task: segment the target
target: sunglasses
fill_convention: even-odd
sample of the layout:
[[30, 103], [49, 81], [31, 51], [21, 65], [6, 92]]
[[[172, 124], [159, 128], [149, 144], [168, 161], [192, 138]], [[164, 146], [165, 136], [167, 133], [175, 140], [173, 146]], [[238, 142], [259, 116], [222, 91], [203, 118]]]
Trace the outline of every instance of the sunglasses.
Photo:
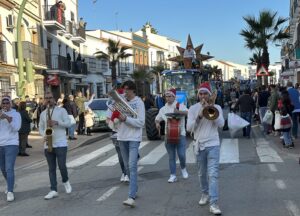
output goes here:
[[9, 105], [11, 103], [9, 102], [2, 102], [2, 105]]

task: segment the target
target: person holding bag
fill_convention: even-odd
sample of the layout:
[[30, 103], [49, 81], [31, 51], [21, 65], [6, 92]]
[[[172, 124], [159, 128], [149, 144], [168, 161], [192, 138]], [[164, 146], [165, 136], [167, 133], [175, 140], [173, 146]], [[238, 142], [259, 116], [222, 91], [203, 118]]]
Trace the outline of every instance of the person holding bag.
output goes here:
[[188, 179], [188, 173], [186, 169], [186, 140], [185, 135], [186, 137], [185, 124], [185, 117], [189, 111], [184, 104], [179, 104], [176, 100], [176, 89], [170, 89], [165, 92], [166, 102], [165, 106], [161, 108], [158, 114], [155, 119], [156, 127], [159, 132], [160, 130], [160, 121], [164, 121], [168, 124], [169, 120], [167, 118], [167, 114], [175, 113], [180, 115], [179, 123], [178, 127], [180, 127], [180, 134], [178, 140], [174, 142], [170, 142], [166, 136], [165, 146], [167, 150], [169, 158], [169, 162], [170, 176], [168, 180], [169, 184], [177, 181], [176, 172], [176, 151], [178, 156], [180, 163], [182, 175], [184, 179]]

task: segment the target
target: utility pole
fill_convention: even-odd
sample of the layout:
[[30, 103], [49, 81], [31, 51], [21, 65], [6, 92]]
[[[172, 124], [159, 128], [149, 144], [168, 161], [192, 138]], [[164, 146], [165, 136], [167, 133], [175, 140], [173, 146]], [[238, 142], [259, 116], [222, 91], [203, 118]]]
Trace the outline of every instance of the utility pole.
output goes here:
[[22, 97], [20, 98], [24, 98], [25, 96], [25, 86], [24, 71], [24, 67], [23, 50], [21, 38], [21, 26], [23, 15], [24, 9], [25, 11], [25, 6], [28, 0], [23, 0], [21, 5], [20, 6], [19, 12], [17, 20], [17, 28], [16, 26], [17, 34], [17, 44], [18, 62], [19, 81], [18, 84], [18, 95]]

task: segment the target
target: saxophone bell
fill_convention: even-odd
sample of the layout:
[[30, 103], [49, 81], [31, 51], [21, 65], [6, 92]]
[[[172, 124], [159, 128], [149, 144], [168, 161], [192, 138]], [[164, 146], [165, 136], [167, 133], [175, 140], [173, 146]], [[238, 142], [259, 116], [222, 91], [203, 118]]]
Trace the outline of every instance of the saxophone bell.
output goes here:
[[53, 150], [53, 130], [51, 126], [49, 125], [48, 121], [51, 120], [50, 107], [49, 103], [48, 102], [47, 111], [47, 127], [45, 131], [46, 145], [47, 143], [48, 148], [48, 152], [52, 152]]

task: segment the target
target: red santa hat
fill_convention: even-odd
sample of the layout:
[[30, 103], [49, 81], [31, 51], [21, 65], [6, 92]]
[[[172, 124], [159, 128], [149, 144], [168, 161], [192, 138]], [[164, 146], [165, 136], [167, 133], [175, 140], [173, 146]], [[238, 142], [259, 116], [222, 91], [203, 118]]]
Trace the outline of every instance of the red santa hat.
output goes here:
[[198, 90], [198, 95], [200, 91], [207, 92], [210, 96], [212, 94], [211, 91], [210, 84], [207, 82], [205, 82], [201, 84]]
[[165, 92], [165, 95], [167, 95], [167, 94], [172, 96], [175, 97], [176, 95], [176, 89], [172, 88], [168, 90]]

